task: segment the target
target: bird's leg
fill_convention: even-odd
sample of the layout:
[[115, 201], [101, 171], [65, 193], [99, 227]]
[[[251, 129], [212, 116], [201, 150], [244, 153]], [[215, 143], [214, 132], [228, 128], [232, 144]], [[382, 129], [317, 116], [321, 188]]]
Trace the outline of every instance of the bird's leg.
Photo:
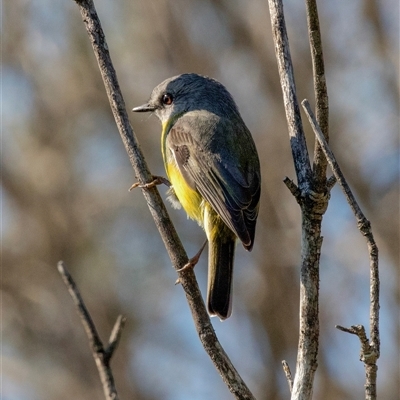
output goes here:
[[197, 264], [202, 253], [208, 241], [206, 240], [200, 249], [195, 255], [194, 257], [190, 258], [187, 264], [186, 264], [181, 268], [177, 270], [177, 272], [181, 272], [189, 268], [194, 268], [196, 264]]
[[169, 187], [171, 187], [171, 184], [169, 180], [164, 177], [155, 175], [153, 177], [152, 175], [153, 181], [150, 182], [145, 184], [142, 184], [138, 182], [134, 183], [129, 189], [129, 191], [131, 191], [136, 188], [138, 187], [140, 188], [144, 188], [148, 189], [153, 187], [157, 185], [164, 184]]
[[[206, 240], [200, 249], [195, 255], [194, 257], [190, 258], [187, 264], [186, 264], [181, 268], [177, 270], [177, 272], [181, 272], [186, 270], [190, 268], [194, 268], [196, 264], [197, 264], [202, 253], [208, 241], [209, 240]], [[179, 284], [180, 282], [179, 277], [174, 284]]]

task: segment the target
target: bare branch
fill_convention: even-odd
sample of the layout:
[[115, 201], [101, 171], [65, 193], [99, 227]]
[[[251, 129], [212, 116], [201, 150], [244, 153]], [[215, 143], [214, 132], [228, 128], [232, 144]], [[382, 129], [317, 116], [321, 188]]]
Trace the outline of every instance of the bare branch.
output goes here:
[[379, 318], [379, 287], [380, 289], [378, 258], [378, 248], [373, 236], [371, 225], [363, 213], [345, 179], [343, 174], [318, 125], [309, 103], [307, 100], [303, 100], [302, 104], [315, 134], [328, 161], [333, 173], [341, 187], [352, 210], [356, 217], [358, 228], [362, 235], [366, 238], [369, 252], [370, 264], [370, 336], [371, 340], [366, 347], [363, 343], [368, 340], [365, 335], [364, 326], [353, 326], [349, 329], [340, 327], [340, 329], [358, 336], [362, 344], [362, 354], [361, 359], [364, 363], [366, 370], [367, 381], [365, 386], [367, 399], [376, 399], [376, 373], [377, 369], [376, 362], [379, 357], [380, 353]]
[[[97, 60], [115, 120], [129, 158], [139, 182], [142, 187], [142, 191], [156, 225], [159, 231], [174, 268], [178, 270], [188, 263], [188, 258], [155, 185], [151, 185], [153, 179], [140, 148], [137, 139], [129, 122], [122, 94], [120, 90], [116, 74], [111, 59], [103, 31], [92, 0], [75, 0], [78, 5]], [[254, 399], [252, 394], [236, 370], [220, 344], [213, 328], [194, 274], [193, 269], [187, 269], [178, 273], [180, 283], [184, 290], [200, 340], [228, 388], [238, 399]]]
[[118, 396], [110, 364], [111, 358], [119, 340], [125, 319], [121, 316], [118, 317], [117, 322], [113, 330], [112, 337], [114, 338], [112, 350], [105, 350], [89, 312], [86, 307], [75, 282], [62, 261], [60, 261], [57, 266], [58, 270], [62, 277], [75, 304], [82, 323], [89, 340], [90, 345], [95, 362], [98, 369], [103, 388], [104, 393], [106, 400], [118, 400]]
[[378, 356], [375, 350], [374, 346], [371, 346], [368, 339], [363, 325], [354, 325], [349, 328], [344, 327], [339, 325], [334, 326], [341, 331], [356, 335], [359, 339], [361, 345], [360, 360], [366, 363], [371, 364], [376, 363]]
[[322, 244], [321, 229], [322, 216], [327, 208], [329, 197], [324, 191], [317, 193], [313, 191], [314, 183], [297, 100], [294, 76], [281, 0], [269, 0], [271, 22], [278, 66], [291, 145], [298, 183], [299, 195], [293, 183], [286, 179], [285, 183], [296, 198], [301, 207], [302, 215], [302, 243], [300, 279], [300, 316], [299, 339], [296, 369], [291, 396], [292, 400], [302, 400], [311, 399], [313, 388], [313, 381], [317, 365], [317, 359], [319, 340], [319, 262]]
[[338, 183], [339, 183], [343, 190], [347, 200], [352, 210], [356, 217], [359, 229], [365, 237], [370, 232], [370, 224], [362, 212], [351, 190], [346, 181], [333, 153], [330, 149], [328, 144], [323, 134], [311, 109], [309, 102], [306, 99], [302, 101], [302, 105], [317, 138], [328, 160], [329, 164]]
[[283, 11], [283, 6], [281, 0], [269, 0], [269, 5], [272, 29], [275, 47], [275, 52], [278, 64], [279, 73], [283, 96], [292, 152], [299, 188], [302, 193], [307, 192], [310, 188], [309, 186], [312, 181], [312, 173], [300, 113], [296, 92], [293, 69], [290, 52]]
[[[327, 141], [329, 141], [329, 106], [323, 55], [322, 43], [317, 6], [316, 0], [306, 0], [308, 30], [311, 54], [312, 59], [315, 99], [316, 117], [319, 125]], [[318, 140], [315, 143], [313, 169], [314, 181], [314, 190], [319, 193], [323, 193], [326, 189], [326, 175], [327, 161], [321, 149]]]
[[376, 346], [370, 344], [366, 334], [364, 326], [360, 325], [351, 326], [350, 328], [346, 328], [336, 324], [336, 328], [342, 331], [355, 335], [359, 338], [361, 346], [360, 355], [360, 361], [364, 362], [366, 375], [365, 394], [365, 400], [377, 400], [377, 389], [376, 385], [377, 377], [377, 372], [378, 368], [376, 363], [379, 355], [376, 350]]

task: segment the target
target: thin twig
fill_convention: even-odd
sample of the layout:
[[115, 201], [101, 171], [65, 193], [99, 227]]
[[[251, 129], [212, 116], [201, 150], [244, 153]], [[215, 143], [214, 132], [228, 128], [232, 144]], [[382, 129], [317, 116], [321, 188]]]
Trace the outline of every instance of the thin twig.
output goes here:
[[[97, 60], [116, 123], [123, 142], [136, 176], [141, 185], [153, 182], [152, 178], [141, 150], [128, 118], [124, 102], [100, 22], [92, 0], [75, 0], [78, 5]], [[213, 328], [194, 274], [193, 269], [187, 269], [178, 273], [180, 283], [184, 290], [192, 315], [196, 329], [202, 344], [228, 388], [238, 399], [254, 399], [253, 395], [238, 373], [220, 344]], [[160, 196], [157, 187], [143, 187], [142, 191], [173, 265], [177, 271], [188, 263], [188, 258]]]
[[282, 362], [282, 366], [288, 383], [290, 392], [292, 392], [293, 384], [293, 380], [291, 372], [289, 365], [286, 360], [283, 360]]
[[[379, 316], [379, 293], [380, 283], [379, 279], [378, 248], [373, 236], [371, 225], [363, 213], [346, 181], [344, 176], [318, 125], [309, 103], [307, 100], [303, 100], [302, 104], [312, 127], [337, 181], [340, 185], [353, 212], [356, 218], [359, 231], [366, 238], [369, 252], [370, 264], [370, 340], [368, 347], [362, 346], [362, 354], [361, 359], [364, 363], [366, 370], [367, 381], [365, 386], [366, 390], [366, 399], [376, 399], [376, 374], [377, 369], [376, 362], [379, 357], [380, 353]], [[356, 325], [346, 331], [357, 335], [362, 343], [364, 342], [365, 332], [364, 327], [361, 329], [355, 329]]]
[[355, 335], [359, 338], [361, 347], [360, 356], [360, 360], [366, 363], [376, 363], [377, 359], [377, 355], [373, 346], [370, 345], [370, 344], [363, 325], [354, 325], [349, 328], [344, 327], [339, 325], [334, 326], [341, 331]]
[[285, 178], [283, 181], [291, 193], [295, 198], [298, 202], [300, 205], [302, 201], [301, 195], [302, 195], [300, 190], [296, 184], [290, 178], [286, 177]]
[[113, 330], [112, 336], [113, 338], [113, 342], [112, 351], [110, 348], [106, 351], [96, 329], [95, 325], [77, 287], [75, 282], [62, 261], [60, 261], [57, 266], [59, 272], [76, 306], [78, 314], [80, 317], [86, 333], [88, 337], [93, 356], [98, 369], [103, 388], [104, 393], [106, 400], [118, 400], [118, 396], [112, 371], [110, 365], [110, 361], [114, 351], [117, 346], [125, 320], [123, 316], [119, 316]]
[[336, 183], [336, 177], [333, 175], [329, 177], [327, 181], [327, 189], [329, 192], [333, 188]]
[[370, 231], [370, 222], [366, 218], [360, 208], [350, 188], [347, 183], [334, 155], [329, 146], [321, 130], [313, 113], [310, 105], [307, 99], [302, 101], [302, 105], [317, 139], [319, 142], [324, 153], [328, 160], [329, 164], [338, 183], [339, 183], [343, 190], [347, 200], [352, 210], [356, 217], [359, 229], [365, 237]]
[[110, 359], [113, 355], [119, 343], [124, 325], [125, 327], [126, 318], [120, 315], [117, 319], [111, 332], [107, 348], [105, 349], [105, 353], [108, 358]]

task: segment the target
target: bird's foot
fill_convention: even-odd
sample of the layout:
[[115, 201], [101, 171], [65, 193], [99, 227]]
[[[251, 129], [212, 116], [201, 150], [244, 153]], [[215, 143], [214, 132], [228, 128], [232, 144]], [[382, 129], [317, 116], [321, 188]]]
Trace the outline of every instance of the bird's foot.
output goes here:
[[148, 189], [153, 187], [157, 185], [164, 184], [169, 187], [171, 187], [171, 184], [169, 180], [164, 177], [155, 175], [152, 177], [153, 179], [154, 180], [148, 183], [142, 184], [138, 182], [134, 183], [129, 189], [129, 192], [138, 187]]
[[[181, 268], [176, 271], [178, 272], [182, 272], [190, 268], [194, 268], [198, 262], [201, 255], [207, 243], [207, 240], [206, 240], [200, 249], [195, 255], [194, 257], [190, 258], [186, 264]], [[175, 283], [175, 284], [179, 284], [180, 283], [180, 279], [178, 278]]]

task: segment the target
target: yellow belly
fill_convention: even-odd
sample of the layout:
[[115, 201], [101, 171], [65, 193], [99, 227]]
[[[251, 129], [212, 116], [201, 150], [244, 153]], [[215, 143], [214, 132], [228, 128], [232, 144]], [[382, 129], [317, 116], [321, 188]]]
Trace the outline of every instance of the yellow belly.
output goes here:
[[202, 197], [197, 191], [192, 189], [186, 182], [179, 170], [177, 166], [176, 167], [171, 159], [166, 165], [167, 174], [172, 185], [175, 193], [177, 197], [183, 208], [186, 212], [190, 218], [196, 220], [199, 224], [199, 225], [203, 226], [203, 220], [204, 202]]

